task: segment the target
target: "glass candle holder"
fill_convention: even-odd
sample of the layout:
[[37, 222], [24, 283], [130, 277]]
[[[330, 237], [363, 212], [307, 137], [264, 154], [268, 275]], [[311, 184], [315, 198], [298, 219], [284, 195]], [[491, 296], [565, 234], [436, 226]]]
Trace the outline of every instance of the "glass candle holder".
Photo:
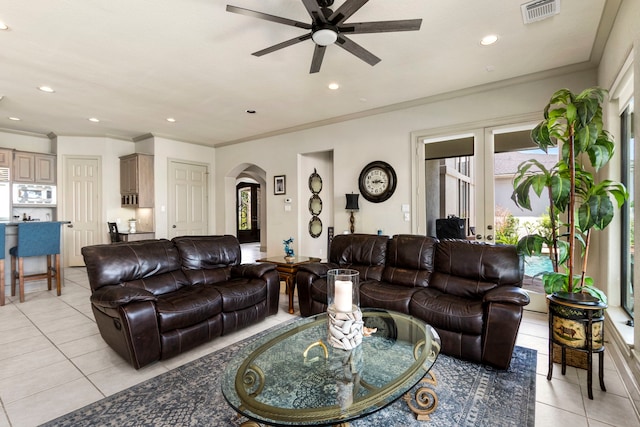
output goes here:
[[328, 319], [328, 332], [327, 341], [333, 347], [345, 350], [350, 350], [354, 349], [361, 344], [363, 336], [363, 321], [362, 314], [359, 308], [359, 274], [357, 270], [343, 269], [335, 269], [327, 271], [327, 277], [328, 307], [327, 311]]
[[351, 312], [359, 308], [359, 272], [352, 269], [332, 269], [327, 272], [327, 303], [329, 308], [333, 306], [333, 310], [340, 312]]

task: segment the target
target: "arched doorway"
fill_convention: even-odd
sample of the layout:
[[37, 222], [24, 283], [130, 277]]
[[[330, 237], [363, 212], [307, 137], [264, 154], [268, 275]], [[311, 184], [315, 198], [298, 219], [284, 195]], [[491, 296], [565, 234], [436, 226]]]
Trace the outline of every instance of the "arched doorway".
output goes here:
[[[225, 233], [230, 234], [234, 233], [242, 244], [243, 240], [253, 242], [259, 242], [259, 252], [265, 252], [267, 243], [266, 232], [266, 171], [257, 165], [249, 163], [244, 163], [234, 166], [225, 176], [225, 198], [227, 202], [225, 208]], [[246, 210], [246, 222], [250, 225], [251, 231], [243, 230], [241, 225], [244, 220], [240, 217], [242, 209]], [[249, 202], [244, 208], [240, 202], [243, 197]]]

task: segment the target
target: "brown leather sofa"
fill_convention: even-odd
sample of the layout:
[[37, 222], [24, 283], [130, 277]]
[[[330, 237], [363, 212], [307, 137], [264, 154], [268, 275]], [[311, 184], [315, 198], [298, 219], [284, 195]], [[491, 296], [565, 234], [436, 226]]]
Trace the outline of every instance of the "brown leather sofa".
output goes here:
[[521, 289], [524, 269], [523, 258], [518, 255], [514, 246], [491, 245], [463, 240], [439, 240], [435, 238], [415, 235], [397, 235], [390, 239], [386, 236], [352, 234], [335, 236], [330, 248], [329, 262], [304, 265], [299, 268], [297, 282], [301, 315], [306, 316], [326, 311], [326, 272], [333, 268], [350, 268], [360, 271], [360, 307], [371, 307], [397, 311], [417, 317], [434, 327], [440, 335], [444, 354], [505, 369], [509, 366], [524, 308], [529, 302], [528, 294]]
[[92, 293], [91, 304], [101, 336], [113, 349], [137, 369], [155, 361], [171, 357], [217, 337], [263, 320], [266, 316], [277, 314], [280, 283], [274, 264], [241, 264], [241, 247], [234, 236], [185, 236], [167, 240], [163, 239], [90, 246], [82, 248]]

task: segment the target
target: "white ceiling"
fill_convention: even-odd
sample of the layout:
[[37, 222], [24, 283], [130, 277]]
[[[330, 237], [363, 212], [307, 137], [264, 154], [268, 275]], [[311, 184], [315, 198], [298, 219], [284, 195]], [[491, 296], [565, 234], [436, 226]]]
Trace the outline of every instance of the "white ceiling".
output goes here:
[[[359, 22], [423, 18], [421, 31], [354, 35], [349, 37], [382, 59], [374, 68], [337, 46], [328, 47], [320, 73], [309, 74], [314, 42], [308, 40], [259, 58], [250, 54], [308, 31], [225, 11], [228, 4], [310, 23], [310, 18], [300, 0], [45, 0], [1, 1], [0, 17], [11, 29], [0, 32], [0, 116], [0, 128], [44, 134], [106, 136], [132, 140], [146, 134], [214, 146], [305, 127], [392, 105], [569, 65], [596, 64], [620, 0], [562, 0], [560, 15], [524, 26], [520, 6], [526, 0], [371, 0], [346, 22]], [[490, 32], [500, 35], [499, 42], [486, 48], [478, 41]], [[49, 85], [57, 91], [51, 95], [35, 89], [41, 85]], [[333, 92], [326, 87], [331, 82], [338, 82], [342, 88]], [[88, 122], [89, 116], [101, 119], [99, 123]], [[255, 109], [257, 114], [246, 114], [246, 109]], [[9, 121], [9, 116], [19, 117], [21, 121]], [[344, 2], [335, 0], [334, 9]], [[176, 123], [165, 121], [174, 116]]]

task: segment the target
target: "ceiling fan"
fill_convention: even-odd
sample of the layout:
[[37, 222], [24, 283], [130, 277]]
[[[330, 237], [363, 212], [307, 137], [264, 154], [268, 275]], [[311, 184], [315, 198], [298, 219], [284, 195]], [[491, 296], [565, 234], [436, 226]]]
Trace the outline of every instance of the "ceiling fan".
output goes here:
[[335, 12], [330, 8], [335, 0], [301, 0], [312, 20], [311, 24], [230, 5], [227, 5], [227, 11], [304, 29], [312, 31], [305, 34], [258, 51], [251, 54], [258, 57], [312, 38], [315, 44], [310, 73], [315, 73], [319, 72], [327, 45], [336, 44], [372, 66], [373, 66], [382, 60], [346, 36], [348, 34], [355, 34], [406, 31], [415, 31], [420, 29], [422, 19], [402, 20], [355, 23], [348, 23], [344, 22], [370, 0], [346, 0]]

